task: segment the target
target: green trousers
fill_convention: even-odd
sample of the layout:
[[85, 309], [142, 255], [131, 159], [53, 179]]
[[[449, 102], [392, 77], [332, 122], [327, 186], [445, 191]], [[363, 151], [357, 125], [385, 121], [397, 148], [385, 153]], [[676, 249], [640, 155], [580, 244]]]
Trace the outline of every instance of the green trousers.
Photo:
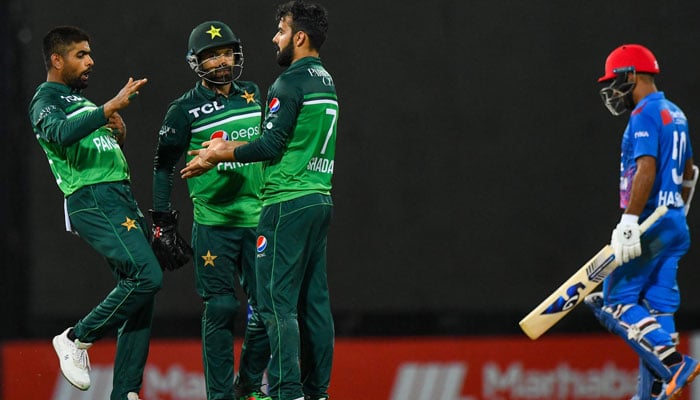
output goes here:
[[334, 331], [327, 280], [326, 263], [327, 234], [332, 214], [332, 202], [329, 195], [311, 194], [295, 199], [263, 207], [258, 228], [257, 266], [258, 296], [259, 310], [265, 324], [270, 341], [271, 355], [268, 374], [270, 396], [276, 400], [294, 400], [306, 395], [313, 399], [327, 396], [331, 373], [333, 353]]
[[250, 314], [248, 320], [241, 356], [237, 384], [238, 390], [242, 395], [260, 389], [264, 371], [269, 360], [270, 350], [266, 332], [257, 311], [255, 296], [255, 247], [256, 235], [255, 228], [211, 226], [194, 223], [192, 231], [192, 244], [194, 252], [196, 289], [204, 303], [201, 325], [203, 363], [207, 396], [208, 400], [234, 399], [234, 360], [233, 347], [235, 318], [240, 305], [235, 292], [236, 278], [247, 295]]
[[89, 343], [99, 340], [109, 331], [117, 329], [117, 346], [114, 365], [113, 386], [110, 400], [125, 400], [128, 392], [140, 392], [149, 347], [154, 298], [162, 283], [162, 271], [148, 241], [149, 228], [135, 201], [127, 181], [92, 185], [81, 188], [67, 198], [67, 210], [74, 231], [94, 249], [105, 258], [117, 282], [116, 287], [94, 308], [74, 326], [74, 333], [79, 340]]

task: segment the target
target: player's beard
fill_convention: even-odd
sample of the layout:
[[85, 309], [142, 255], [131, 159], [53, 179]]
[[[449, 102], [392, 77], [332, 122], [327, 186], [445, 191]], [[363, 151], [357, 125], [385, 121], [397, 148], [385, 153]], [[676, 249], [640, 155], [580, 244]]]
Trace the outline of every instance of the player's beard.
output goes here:
[[288, 44], [283, 48], [278, 50], [276, 58], [277, 64], [283, 67], [288, 67], [291, 65], [294, 55], [294, 48], [291, 39]]
[[80, 90], [86, 88], [88, 85], [88, 80], [91, 69], [88, 69], [74, 76], [63, 77], [66, 85], [74, 89]]
[[232, 82], [233, 78], [233, 66], [219, 66], [221, 67], [214, 68], [206, 72], [205, 79], [211, 83], [217, 85], [224, 85]]

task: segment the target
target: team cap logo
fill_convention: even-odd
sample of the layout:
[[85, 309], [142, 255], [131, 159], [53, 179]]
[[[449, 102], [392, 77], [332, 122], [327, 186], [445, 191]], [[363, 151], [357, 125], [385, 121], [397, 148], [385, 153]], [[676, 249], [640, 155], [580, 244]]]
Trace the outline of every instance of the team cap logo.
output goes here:
[[210, 29], [204, 33], [210, 34], [209, 35], [212, 40], [216, 37], [222, 37], [221, 32], [220, 34], [221, 28], [218, 28], [213, 25], [210, 25]]

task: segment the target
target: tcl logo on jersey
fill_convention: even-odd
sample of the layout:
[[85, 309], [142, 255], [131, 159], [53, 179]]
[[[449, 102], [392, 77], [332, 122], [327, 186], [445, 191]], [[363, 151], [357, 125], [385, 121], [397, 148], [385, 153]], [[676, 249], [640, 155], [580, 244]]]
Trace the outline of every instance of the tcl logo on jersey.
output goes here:
[[67, 96], [60, 96], [63, 100], [70, 103], [74, 102], [78, 102], [83, 100], [83, 97], [76, 95], [69, 95]]
[[279, 99], [275, 97], [270, 102], [268, 107], [270, 112], [273, 113], [278, 111], [281, 105], [280, 101]]
[[216, 111], [223, 109], [224, 107], [223, 105], [219, 105], [215, 100], [214, 102], [205, 104], [200, 107], [197, 107], [189, 110], [188, 113], [193, 114], [195, 118], [199, 118], [200, 112], [204, 114], [209, 114]]

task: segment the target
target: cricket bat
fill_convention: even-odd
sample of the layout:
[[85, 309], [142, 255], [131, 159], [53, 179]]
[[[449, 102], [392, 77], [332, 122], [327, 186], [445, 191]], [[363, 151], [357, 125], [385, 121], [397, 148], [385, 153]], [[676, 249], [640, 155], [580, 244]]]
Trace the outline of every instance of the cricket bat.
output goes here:
[[[530, 339], [535, 340], [548, 330], [567, 314], [598, 286], [600, 282], [621, 264], [615, 258], [613, 249], [610, 245], [606, 245], [574, 274], [548, 297], [519, 322], [520, 327]], [[648, 228], [668, 211], [667, 206], [659, 206], [640, 226], [640, 230], [643, 234]]]

